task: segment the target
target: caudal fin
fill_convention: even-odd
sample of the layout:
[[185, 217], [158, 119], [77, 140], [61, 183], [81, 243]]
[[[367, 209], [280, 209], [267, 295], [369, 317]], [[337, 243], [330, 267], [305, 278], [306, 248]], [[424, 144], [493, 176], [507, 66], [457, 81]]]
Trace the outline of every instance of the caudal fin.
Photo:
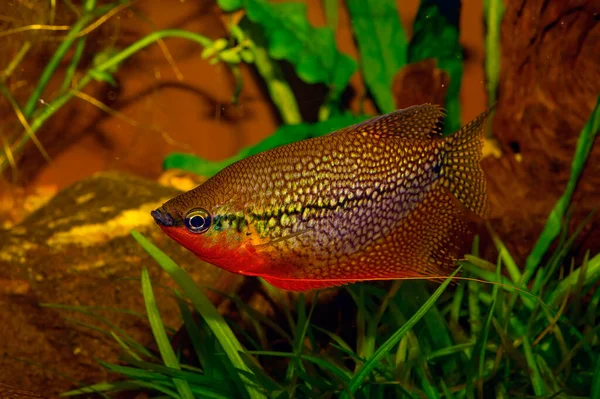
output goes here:
[[445, 157], [441, 171], [443, 186], [447, 188], [465, 207], [479, 216], [486, 217], [489, 212], [489, 205], [487, 197], [485, 176], [480, 164], [482, 153], [484, 132], [487, 118], [491, 112], [492, 107], [481, 114], [475, 119], [455, 133], [445, 139]]

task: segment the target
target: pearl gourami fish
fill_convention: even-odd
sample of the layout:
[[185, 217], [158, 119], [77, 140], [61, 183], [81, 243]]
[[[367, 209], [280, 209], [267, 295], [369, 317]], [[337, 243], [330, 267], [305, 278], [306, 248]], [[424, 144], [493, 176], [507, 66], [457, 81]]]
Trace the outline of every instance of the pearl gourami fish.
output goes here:
[[199, 186], [170, 200], [151, 214], [166, 234], [203, 260], [233, 273], [261, 277], [274, 286], [294, 291], [303, 291], [368, 280], [445, 277], [453, 271], [466, 237], [471, 233], [471, 222], [486, 216], [488, 211], [485, 176], [480, 166], [483, 130], [489, 110], [450, 136], [441, 136], [445, 112], [437, 106], [427, 104], [395, 111], [325, 135], [274, 148], [231, 164]]

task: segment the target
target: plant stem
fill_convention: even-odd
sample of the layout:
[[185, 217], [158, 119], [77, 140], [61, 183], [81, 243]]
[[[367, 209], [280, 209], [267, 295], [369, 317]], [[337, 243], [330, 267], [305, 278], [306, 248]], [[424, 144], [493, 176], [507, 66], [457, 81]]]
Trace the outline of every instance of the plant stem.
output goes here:
[[[29, 132], [33, 134], [53, 115], [74, 96], [75, 92], [80, 91], [93, 80], [92, 75], [96, 72], [103, 72], [115, 67], [122, 62], [137, 52], [161, 39], [170, 37], [186, 39], [197, 43], [205, 47], [212, 44], [212, 40], [204, 36], [184, 30], [171, 29], [154, 32], [141, 39], [94, 68], [87, 71], [86, 75], [82, 78], [73, 90], [70, 90], [51, 101], [48, 105], [31, 123]], [[13, 145], [12, 150], [13, 154], [19, 152], [30, 139], [30, 135], [23, 135], [19, 141]], [[5, 156], [0, 163], [0, 173], [4, 172], [9, 165], [8, 159]], [[37, 98], [34, 103], [37, 102]]]
[[287, 124], [298, 124], [302, 122], [302, 118], [298, 106], [296, 99], [290, 87], [283, 76], [281, 70], [275, 61], [269, 56], [265, 46], [265, 42], [260, 33], [251, 27], [246, 29], [246, 33], [250, 36], [255, 44], [254, 52], [255, 54], [255, 64], [259, 73], [263, 77], [272, 100], [276, 106], [284, 123]]
[[[48, 64], [42, 73], [37, 85], [32, 93], [23, 109], [23, 113], [28, 119], [33, 113], [39, 100], [60, 63], [80, 32], [88, 23], [93, 17], [93, 13], [86, 12], [73, 26], [67, 35], [65, 39], [60, 45], [53, 55]], [[86, 4], [86, 10], [88, 5]]]
[[11, 76], [13, 72], [16, 68], [21, 62], [31, 47], [31, 42], [27, 41], [22, 46], [15, 57], [11, 61], [7, 67], [2, 73], [0, 80], [4, 81]]
[[68, 90], [82, 55], [85, 47], [86, 37], [81, 37], [83, 38], [78, 39], [73, 57], [66, 71], [65, 77], [58, 93], [63, 93]]

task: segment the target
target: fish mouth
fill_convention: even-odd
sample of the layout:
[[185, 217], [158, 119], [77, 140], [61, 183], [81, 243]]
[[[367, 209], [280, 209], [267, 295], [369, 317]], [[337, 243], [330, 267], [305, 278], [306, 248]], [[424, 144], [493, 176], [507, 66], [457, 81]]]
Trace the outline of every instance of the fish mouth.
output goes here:
[[154, 219], [156, 223], [162, 226], [169, 227], [175, 226], [175, 221], [172, 216], [161, 207], [155, 210], [151, 211], [151, 215]]

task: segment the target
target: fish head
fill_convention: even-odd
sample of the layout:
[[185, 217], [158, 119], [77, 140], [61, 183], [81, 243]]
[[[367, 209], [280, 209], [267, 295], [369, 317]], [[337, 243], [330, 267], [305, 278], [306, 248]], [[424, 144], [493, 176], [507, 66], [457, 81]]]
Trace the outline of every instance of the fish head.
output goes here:
[[196, 188], [171, 199], [155, 210], [150, 213], [164, 233], [203, 260], [233, 273], [252, 275], [252, 271], [260, 269], [265, 263], [254, 245], [256, 240], [244, 225], [245, 221], [241, 206], [237, 206], [236, 202], [230, 197], [215, 195], [208, 182]]

